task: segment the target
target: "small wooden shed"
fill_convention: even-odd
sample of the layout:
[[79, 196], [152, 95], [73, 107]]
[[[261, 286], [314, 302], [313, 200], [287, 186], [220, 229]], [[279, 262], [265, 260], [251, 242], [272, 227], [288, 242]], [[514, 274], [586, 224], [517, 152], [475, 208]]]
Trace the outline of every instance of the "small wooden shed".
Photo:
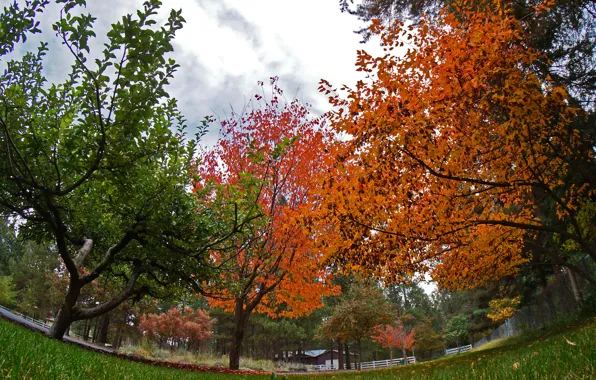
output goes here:
[[[339, 364], [338, 350], [332, 350], [318, 349], [316, 350], [307, 350], [302, 353], [301, 362], [308, 365], [324, 365], [330, 368], [333, 363], [333, 369], [337, 369]], [[357, 363], [357, 354], [350, 352], [350, 363]]]

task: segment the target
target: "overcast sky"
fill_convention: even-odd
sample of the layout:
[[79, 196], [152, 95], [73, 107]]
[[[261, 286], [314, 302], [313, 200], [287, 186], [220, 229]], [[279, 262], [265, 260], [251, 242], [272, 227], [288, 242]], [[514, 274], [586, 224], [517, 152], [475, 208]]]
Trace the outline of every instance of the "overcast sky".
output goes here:
[[[340, 12], [338, 0], [163, 0], [161, 17], [164, 22], [170, 9], [181, 9], [186, 24], [176, 37], [173, 56], [181, 66], [168, 92], [178, 99], [181, 110], [191, 125], [197, 125], [205, 116], [216, 114], [222, 117], [233, 107], [238, 111], [258, 89], [256, 81], [268, 82], [269, 77], [277, 75], [288, 99], [295, 97], [313, 105], [314, 114], [320, 114], [329, 109], [326, 99], [316, 91], [321, 77], [338, 87], [343, 84], [354, 85], [360, 76], [355, 70], [356, 50], [364, 48], [370, 52], [379, 50], [377, 43], [359, 44], [360, 36], [352, 32], [364, 25], [353, 16]], [[46, 63], [46, 73], [49, 81], [62, 81], [69, 70], [72, 57], [59, 43], [50, 27], [59, 16], [60, 7], [50, 6], [41, 18], [44, 34], [31, 39], [26, 48], [30, 50], [38, 44], [40, 38], [49, 43], [51, 51]], [[118, 21], [124, 14], [133, 13], [142, 6], [143, 0], [87, 0], [87, 11], [96, 17], [95, 29], [99, 51], [111, 23]], [[9, 0], [0, 0], [0, 5], [5, 6]], [[213, 140], [216, 135], [214, 130], [208, 140]]]

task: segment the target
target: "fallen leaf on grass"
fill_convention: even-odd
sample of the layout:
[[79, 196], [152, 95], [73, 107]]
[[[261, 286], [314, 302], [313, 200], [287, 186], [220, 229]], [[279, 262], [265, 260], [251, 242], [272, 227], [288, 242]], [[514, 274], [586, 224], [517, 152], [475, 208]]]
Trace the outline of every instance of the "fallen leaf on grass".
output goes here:
[[520, 365], [519, 362], [515, 362], [513, 365], [513, 369], [516, 370], [517, 370]]
[[565, 340], [569, 345], [576, 346], [577, 344], [568, 340], [565, 336], [564, 338]]

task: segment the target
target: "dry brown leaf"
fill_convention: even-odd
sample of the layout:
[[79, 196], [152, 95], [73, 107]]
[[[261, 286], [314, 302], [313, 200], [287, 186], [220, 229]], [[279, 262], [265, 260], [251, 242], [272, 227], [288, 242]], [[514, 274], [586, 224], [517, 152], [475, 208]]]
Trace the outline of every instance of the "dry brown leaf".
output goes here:
[[569, 345], [576, 346], [577, 344], [568, 340], [565, 336], [564, 338], [565, 340]]

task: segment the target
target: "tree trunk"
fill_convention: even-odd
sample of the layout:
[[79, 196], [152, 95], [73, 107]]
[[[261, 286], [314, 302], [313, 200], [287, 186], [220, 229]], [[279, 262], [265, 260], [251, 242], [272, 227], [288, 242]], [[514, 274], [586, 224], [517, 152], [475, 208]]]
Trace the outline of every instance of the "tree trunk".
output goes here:
[[331, 369], [334, 369], [333, 360], [334, 360], [333, 349], [333, 341], [331, 341], [330, 359], [330, 363]]
[[389, 347], [390, 355], [390, 360], [394, 359], [393, 358], [393, 347], [391, 346]]
[[89, 320], [85, 320], [83, 327], [83, 331], [81, 335], [85, 341], [89, 341], [88, 340], [90, 329], [90, 322]]
[[350, 356], [349, 347], [347, 343], [344, 344], [346, 363], [346, 369], [350, 370], [351, 368], [351, 360]]
[[251, 329], [251, 337], [252, 335], [251, 344], [251, 353], [252, 357], [256, 357], [257, 356], [256, 353], [257, 349], [256, 348], [256, 339], [254, 338], [256, 334], [255, 331], [255, 326], [253, 325]]
[[104, 344], [107, 343], [110, 321], [110, 314], [105, 314], [102, 319], [98, 334], [98, 340], [97, 338], [98, 343]]
[[97, 340], [99, 332], [99, 328], [100, 324], [103, 319], [104, 318], [95, 318], [94, 328], [92, 341], [93, 343], [97, 342]]
[[57, 316], [48, 332], [48, 336], [57, 339], [62, 339], [67, 330], [70, 326], [72, 322], [70, 318], [70, 310], [62, 310], [62, 309], [58, 312]]
[[338, 369], [343, 371], [344, 367], [342, 351], [342, 344], [341, 339], [338, 339]]
[[581, 305], [582, 299], [582, 295], [576, 278], [575, 274], [571, 269], [567, 268], [566, 268], [570, 281], [573, 293], [577, 306]]
[[358, 347], [358, 364], [357, 368], [360, 372], [361, 368], [362, 358], [362, 354], [361, 341], [359, 340], [357, 341]]
[[142, 273], [142, 267], [135, 267], [132, 272], [124, 291], [106, 302], [97, 306], [86, 309], [75, 309], [76, 303], [79, 297], [82, 287], [87, 283], [79, 280], [75, 280], [71, 277], [68, 290], [65, 298], [59, 310], [55, 320], [48, 333], [49, 336], [61, 340], [73, 321], [91, 319], [102, 315], [114, 309], [133, 295], [143, 295], [135, 291], [134, 287], [138, 278]]
[[403, 364], [406, 364], [407, 360], [407, 355], [405, 347], [401, 347], [402, 353], [402, 355], [404, 362]]
[[59, 310], [53, 323], [48, 332], [48, 336], [61, 340], [73, 321], [73, 309], [80, 294], [81, 289], [78, 285], [71, 282], [65, 298]]
[[115, 336], [113, 342], [113, 347], [116, 349], [120, 348], [119, 347], [119, 342], [121, 335], [121, 329], [122, 329], [119, 325], [116, 329]]
[[[553, 288], [548, 286], [548, 282], [546, 281], [546, 277], [543, 277], [541, 284], [546, 296], [545, 299], [547, 303], [548, 309], [549, 307], [550, 319], [552, 320], [556, 319], [557, 312], [557, 308], [553, 300]], [[553, 273], [555, 273], [557, 282], [559, 277], [558, 274], [558, 267], [553, 264]]]
[[232, 334], [229, 357], [229, 368], [233, 370], [239, 369], [239, 365], [242, 342], [248, 323], [248, 322], [252, 309], [244, 309], [244, 303], [242, 299], [237, 299], [234, 314], [234, 322], [235, 322]]

